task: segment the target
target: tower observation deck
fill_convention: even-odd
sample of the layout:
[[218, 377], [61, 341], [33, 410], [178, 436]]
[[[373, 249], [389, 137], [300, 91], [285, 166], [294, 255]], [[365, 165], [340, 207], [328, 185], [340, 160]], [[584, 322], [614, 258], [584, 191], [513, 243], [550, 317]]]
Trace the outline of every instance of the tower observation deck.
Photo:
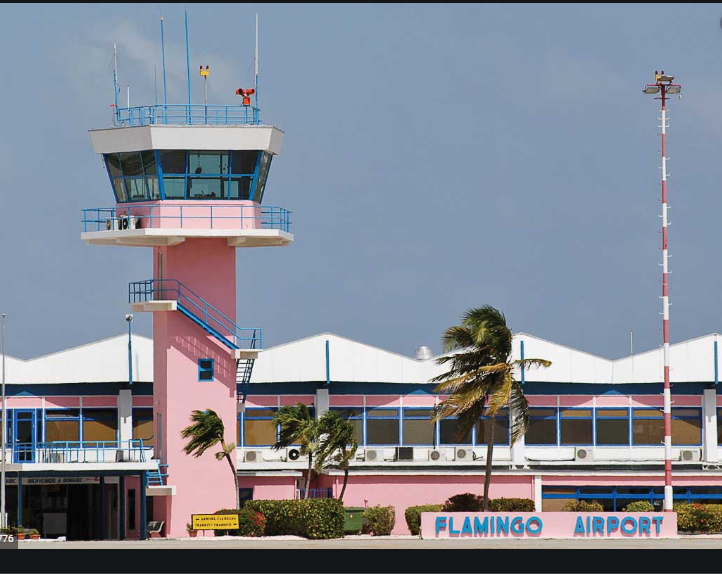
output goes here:
[[[191, 411], [213, 409], [224, 423], [226, 444], [236, 442], [237, 412], [242, 409], [254, 362], [262, 348], [261, 328], [238, 326], [236, 316], [236, 247], [288, 246], [293, 240], [289, 210], [264, 204], [270, 166], [281, 147], [283, 132], [275, 126], [261, 124], [259, 110], [244, 99], [244, 106], [164, 105], [114, 108], [112, 127], [89, 130], [93, 148], [103, 159], [116, 205], [83, 209], [81, 239], [92, 245], [151, 247], [153, 255], [153, 276], [129, 284], [129, 304], [134, 312], [153, 312], [154, 367], [153, 404], [158, 463], [166, 482], [145, 488], [148, 495], [156, 496], [151, 520], [165, 521], [164, 536], [187, 536], [186, 527], [191, 515], [235, 507], [237, 497], [227, 469], [209, 452], [198, 458], [184, 454], [180, 431], [189, 424]], [[243, 276], [243, 292], [252, 293], [259, 278]]]

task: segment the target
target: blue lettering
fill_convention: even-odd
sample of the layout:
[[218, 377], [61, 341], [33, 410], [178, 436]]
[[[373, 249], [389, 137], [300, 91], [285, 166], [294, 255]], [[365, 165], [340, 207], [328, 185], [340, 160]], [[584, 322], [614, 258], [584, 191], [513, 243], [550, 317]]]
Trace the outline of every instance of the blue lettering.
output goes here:
[[487, 516], [481, 522], [478, 517], [474, 517], [474, 534], [484, 534], [488, 533], [488, 524], [489, 520]]
[[663, 521], [663, 517], [659, 516], [656, 516], [652, 517], [652, 520], [655, 524], [656, 528], [655, 532], [656, 534], [660, 534], [661, 526]]
[[[526, 525], [526, 530], [528, 534], [539, 534], [543, 528], [543, 524], [541, 518], [537, 517], [532, 517], [527, 520]], [[536, 530], [532, 530], [532, 523], [538, 524]]]
[[453, 525], [453, 517], [450, 517], [449, 520], [449, 533], [452, 534], [458, 534], [461, 532], [458, 530], [454, 530]]
[[473, 534], [471, 525], [471, 521], [469, 517], [465, 517], [463, 525], [461, 530], [461, 534], [467, 533], [469, 534]]
[[502, 530], [507, 535], [509, 531], [509, 517], [507, 516], [505, 517], [497, 517], [497, 534], [502, 534]]
[[619, 522], [620, 522], [618, 518], [614, 516], [610, 516], [607, 520], [607, 533], [609, 534], [617, 530], [619, 526]]
[[639, 534], [650, 534], [650, 529], [651, 521], [649, 517], [640, 517], [639, 520]]
[[574, 534], [585, 534], [584, 525], [583, 521], [581, 516], [578, 516], [577, 519], [575, 527]]
[[592, 523], [593, 521], [592, 529], [592, 533], [595, 534], [597, 533], [604, 534], [604, 519], [601, 517], [594, 517]]
[[442, 516], [437, 516], [435, 520], [435, 533], [438, 534], [442, 528], [446, 530], [446, 517]]
[[592, 517], [588, 516], [586, 518], [586, 532], [587, 534], [591, 534], [591, 518]]
[[[637, 522], [635, 518], [631, 517], [624, 517], [621, 521], [620, 527], [623, 534], [632, 534], [636, 533], [637, 529]], [[631, 529], [625, 529], [625, 524], [631, 524]]]
[[524, 523], [522, 517], [515, 517], [511, 522], [510, 528], [513, 534], [523, 534], [524, 530]]

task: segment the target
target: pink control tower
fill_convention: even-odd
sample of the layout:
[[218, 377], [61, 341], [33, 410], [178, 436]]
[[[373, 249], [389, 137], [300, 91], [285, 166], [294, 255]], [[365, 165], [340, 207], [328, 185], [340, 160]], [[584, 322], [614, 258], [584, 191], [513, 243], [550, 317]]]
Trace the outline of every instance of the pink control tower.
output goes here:
[[271, 160], [279, 153], [284, 132], [260, 121], [259, 109], [243, 90], [238, 105], [162, 105], [114, 108], [113, 127], [89, 131], [95, 152], [102, 154], [117, 206], [84, 210], [84, 231], [81, 236], [88, 244], [151, 248], [153, 277], [129, 284], [129, 302], [133, 312], [153, 312], [154, 366], [153, 400], [155, 437], [154, 454], [160, 469], [149, 477], [143, 490], [154, 497], [153, 516], [146, 519], [165, 522], [162, 536], [183, 537], [192, 514], [212, 513], [219, 509], [236, 507], [236, 495], [228, 467], [213, 456], [215, 448], [198, 458], [184, 454], [180, 430], [188, 425], [192, 410], [214, 409], [224, 422], [226, 443], [235, 443], [238, 412], [242, 410], [253, 364], [262, 347], [261, 329], [238, 326], [236, 310], [237, 293], [250, 295], [260, 286], [243, 279], [237, 289], [236, 248], [289, 245], [293, 240], [288, 210], [263, 204]]

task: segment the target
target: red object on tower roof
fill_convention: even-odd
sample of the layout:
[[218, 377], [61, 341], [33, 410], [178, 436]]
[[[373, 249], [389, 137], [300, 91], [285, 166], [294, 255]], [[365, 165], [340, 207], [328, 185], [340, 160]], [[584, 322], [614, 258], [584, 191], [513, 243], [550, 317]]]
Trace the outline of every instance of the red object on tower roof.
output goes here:
[[249, 97], [255, 93], [255, 89], [245, 89], [239, 88], [234, 92], [238, 95], [243, 97], [243, 105], [246, 106], [250, 105], [251, 102]]

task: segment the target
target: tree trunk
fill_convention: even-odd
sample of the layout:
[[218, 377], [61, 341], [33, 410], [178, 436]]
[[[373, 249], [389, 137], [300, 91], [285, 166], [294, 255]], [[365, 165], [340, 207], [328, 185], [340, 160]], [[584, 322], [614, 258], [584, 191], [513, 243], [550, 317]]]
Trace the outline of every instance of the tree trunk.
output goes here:
[[308, 466], [306, 479], [305, 484], [304, 500], [308, 499], [309, 495], [310, 482], [311, 478], [312, 464], [312, 456], [313, 456], [311, 452], [309, 452]]
[[[239, 510], [240, 508], [240, 498], [238, 478], [236, 470], [231, 458], [228, 454], [225, 454], [225, 457], [228, 461], [233, 473], [234, 479], [236, 503], [236, 509]], [[222, 438], [221, 440], [221, 445], [224, 452], [225, 453], [225, 444]]]
[[487, 448], [486, 463], [483, 500], [483, 511], [488, 513], [489, 497], [489, 488], [491, 479], [493, 450], [494, 445], [495, 423], [494, 417], [490, 417], [491, 424], [491, 428], [489, 433], [489, 437], [487, 441]]
[[346, 489], [349, 473], [349, 469], [347, 465], [344, 469], [344, 479], [342, 488], [341, 492], [339, 496], [339, 500], [342, 504], [343, 501], [343, 497]]

